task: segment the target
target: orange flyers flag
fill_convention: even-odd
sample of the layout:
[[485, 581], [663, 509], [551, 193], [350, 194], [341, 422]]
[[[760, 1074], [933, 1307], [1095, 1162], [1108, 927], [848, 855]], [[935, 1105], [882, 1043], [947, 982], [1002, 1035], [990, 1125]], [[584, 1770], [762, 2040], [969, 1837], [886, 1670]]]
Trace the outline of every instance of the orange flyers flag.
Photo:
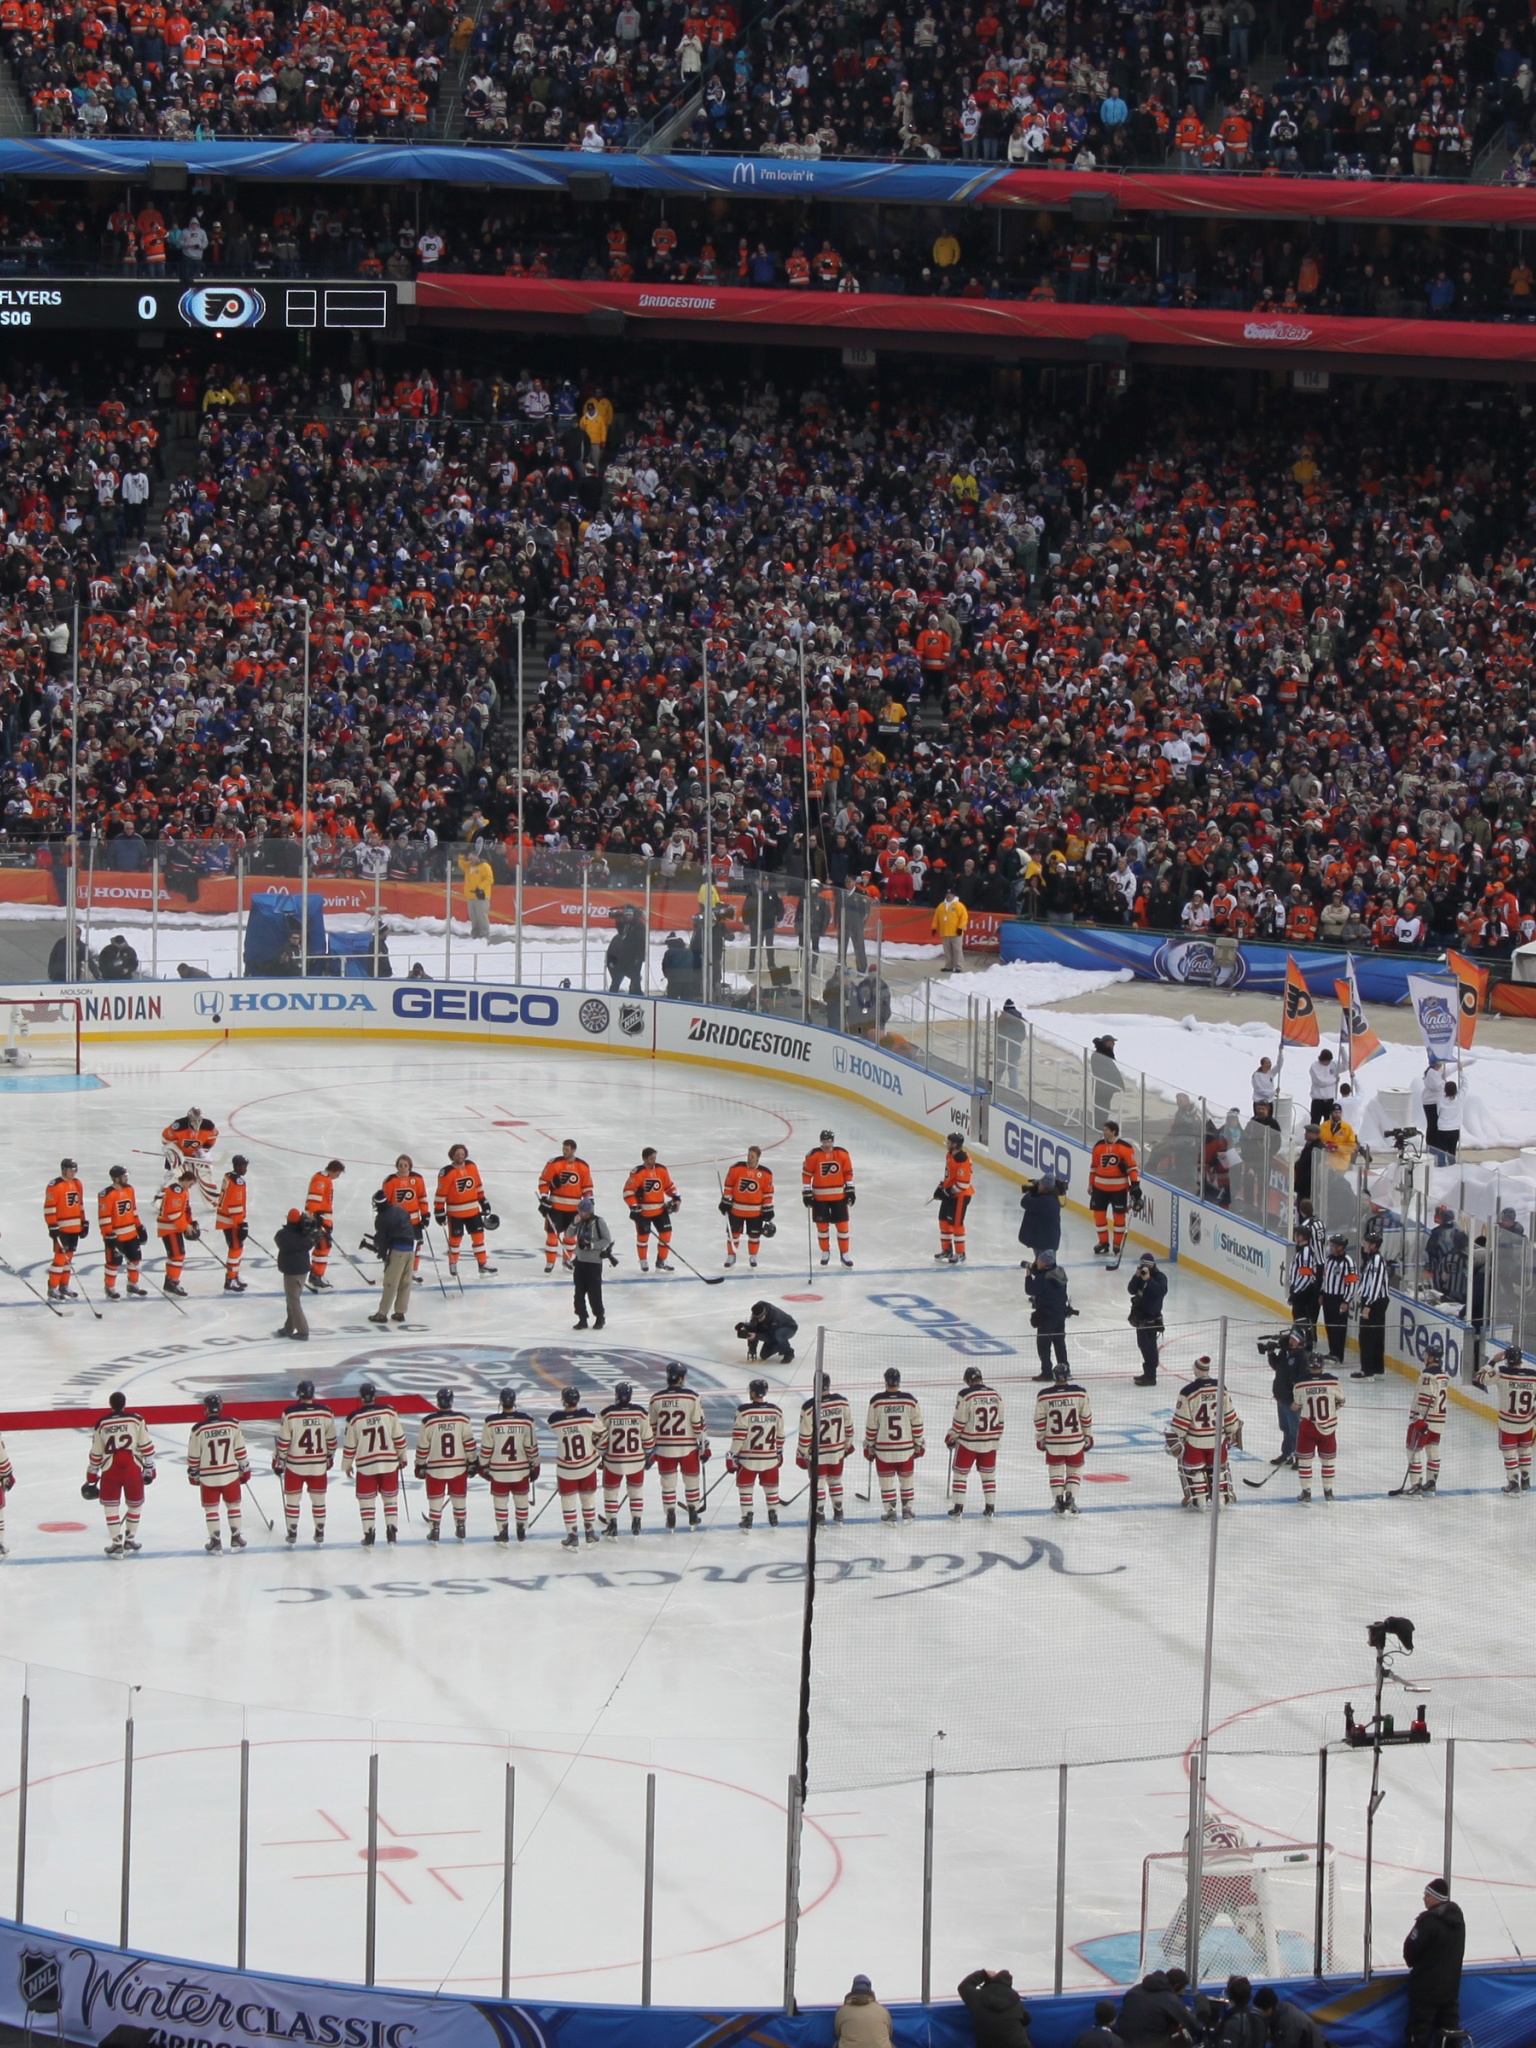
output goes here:
[[1384, 1046], [1367, 1021], [1359, 996], [1352, 955], [1347, 955], [1346, 980], [1334, 982], [1334, 988], [1342, 1009], [1341, 1049], [1347, 1046], [1347, 1065], [1352, 1074], [1357, 1073], [1365, 1063], [1384, 1052]]
[[1302, 974], [1293, 957], [1287, 954], [1286, 973], [1281, 1039], [1282, 1046], [1290, 1045], [1316, 1047], [1320, 1044], [1320, 1032], [1313, 1000]]
[[1447, 950], [1446, 963], [1458, 986], [1458, 1047], [1463, 1051], [1473, 1046], [1477, 1019], [1486, 997], [1488, 973], [1458, 952]]

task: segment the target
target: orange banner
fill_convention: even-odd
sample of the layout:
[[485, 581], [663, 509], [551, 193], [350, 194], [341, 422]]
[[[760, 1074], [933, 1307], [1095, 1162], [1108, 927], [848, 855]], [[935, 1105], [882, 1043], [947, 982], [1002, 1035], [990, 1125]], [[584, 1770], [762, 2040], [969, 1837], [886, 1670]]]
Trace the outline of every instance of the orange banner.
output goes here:
[[1320, 1032], [1314, 1003], [1301, 971], [1293, 957], [1286, 954], [1286, 979], [1281, 1036], [1282, 1045], [1317, 1047], [1320, 1042]]

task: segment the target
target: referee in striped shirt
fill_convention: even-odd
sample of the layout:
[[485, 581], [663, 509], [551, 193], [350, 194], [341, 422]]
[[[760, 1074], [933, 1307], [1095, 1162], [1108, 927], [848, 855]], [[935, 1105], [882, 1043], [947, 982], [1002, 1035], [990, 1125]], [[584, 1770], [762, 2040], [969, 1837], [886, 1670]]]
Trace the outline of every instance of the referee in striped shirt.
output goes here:
[[1358, 1274], [1348, 1251], [1346, 1236], [1336, 1232], [1328, 1239], [1328, 1252], [1319, 1272], [1319, 1287], [1322, 1319], [1327, 1338], [1328, 1354], [1336, 1364], [1342, 1364], [1345, 1360], [1349, 1312], [1358, 1281]]
[[1360, 1313], [1358, 1333], [1361, 1367], [1352, 1377], [1364, 1379], [1385, 1376], [1385, 1329], [1389, 1303], [1389, 1267], [1378, 1240], [1367, 1238], [1363, 1244], [1363, 1256], [1355, 1297]]

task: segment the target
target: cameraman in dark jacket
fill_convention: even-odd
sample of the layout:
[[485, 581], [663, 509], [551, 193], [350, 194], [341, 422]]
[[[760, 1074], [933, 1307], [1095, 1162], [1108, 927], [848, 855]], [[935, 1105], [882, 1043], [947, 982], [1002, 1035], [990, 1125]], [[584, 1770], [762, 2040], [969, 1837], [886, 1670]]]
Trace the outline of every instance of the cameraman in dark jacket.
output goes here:
[[1022, 1217], [1017, 1240], [1032, 1252], [1047, 1250], [1055, 1254], [1060, 1248], [1062, 1229], [1060, 1187], [1051, 1175], [1044, 1175], [1034, 1181], [1025, 1183], [1020, 1199]]
[[1132, 1383], [1141, 1386], [1156, 1386], [1159, 1360], [1158, 1338], [1164, 1329], [1163, 1310], [1168, 1288], [1167, 1276], [1159, 1269], [1151, 1251], [1141, 1255], [1127, 1289], [1130, 1300], [1129, 1320], [1133, 1328], [1142, 1362], [1142, 1373]]
[[1025, 1289], [1033, 1305], [1031, 1320], [1035, 1332], [1040, 1370], [1036, 1377], [1042, 1383], [1051, 1383], [1053, 1356], [1069, 1366], [1065, 1338], [1065, 1326], [1068, 1316], [1078, 1313], [1069, 1303], [1067, 1277], [1057, 1264], [1054, 1252], [1042, 1249], [1026, 1274]]
[[992, 1971], [977, 1969], [960, 1981], [958, 1992], [971, 2017], [976, 2048], [1031, 2048], [1028, 2027], [1029, 2016], [1014, 1988], [1011, 1973], [1006, 1970]]
[[1409, 1968], [1408, 1991], [1409, 2007], [1407, 2037], [1409, 2048], [1421, 2048], [1436, 2032], [1460, 2028], [1459, 1997], [1466, 1933], [1462, 1910], [1450, 1899], [1448, 1880], [1436, 1877], [1426, 1885], [1423, 1896], [1424, 1906], [1404, 1942], [1403, 1957]]
[[736, 1336], [746, 1341], [749, 1359], [794, 1361], [793, 1340], [798, 1328], [797, 1322], [787, 1311], [766, 1300], [753, 1303], [749, 1320], [736, 1325]]
[[1295, 1383], [1307, 1369], [1311, 1356], [1308, 1324], [1298, 1320], [1285, 1336], [1261, 1340], [1257, 1348], [1271, 1367], [1272, 1391], [1282, 1438], [1280, 1451], [1270, 1462], [1275, 1465], [1294, 1461], [1300, 1416], [1294, 1404]]

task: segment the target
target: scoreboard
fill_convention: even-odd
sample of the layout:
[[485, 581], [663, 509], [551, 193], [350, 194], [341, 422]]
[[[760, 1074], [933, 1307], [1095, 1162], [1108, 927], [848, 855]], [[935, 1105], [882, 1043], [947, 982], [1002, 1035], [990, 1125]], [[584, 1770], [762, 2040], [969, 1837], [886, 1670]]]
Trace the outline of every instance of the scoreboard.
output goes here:
[[45, 279], [0, 281], [0, 329], [107, 329], [124, 333], [201, 331], [218, 336], [241, 331], [311, 331], [319, 329], [382, 332], [397, 323], [400, 294], [394, 281], [201, 280], [189, 286], [176, 279]]

